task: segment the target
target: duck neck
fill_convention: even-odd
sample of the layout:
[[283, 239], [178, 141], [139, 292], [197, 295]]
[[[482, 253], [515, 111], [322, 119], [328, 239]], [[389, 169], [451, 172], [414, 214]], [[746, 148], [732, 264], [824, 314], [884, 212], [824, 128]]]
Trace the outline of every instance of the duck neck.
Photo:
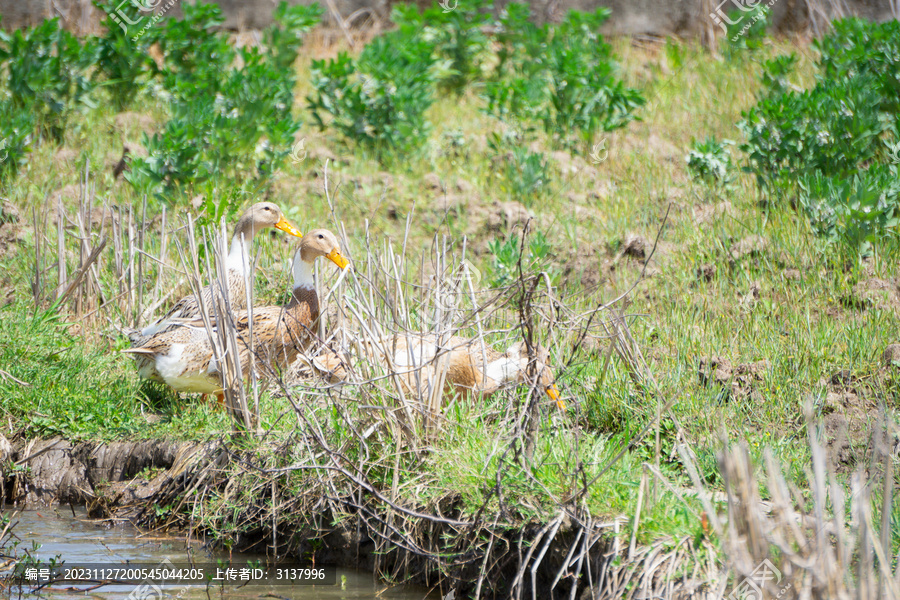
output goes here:
[[294, 278], [292, 299], [289, 305], [290, 308], [297, 308], [308, 305], [312, 319], [317, 318], [319, 313], [318, 300], [315, 288], [313, 260], [304, 260], [303, 250], [296, 253], [292, 264], [293, 280]]
[[252, 230], [246, 232], [238, 230], [232, 239], [230, 250], [226, 260], [226, 269], [244, 273], [249, 270], [250, 247], [252, 239]]
[[314, 270], [314, 257], [311, 261], [302, 249], [295, 253], [292, 264], [292, 272], [294, 281], [293, 286], [295, 291], [299, 289], [315, 289]]

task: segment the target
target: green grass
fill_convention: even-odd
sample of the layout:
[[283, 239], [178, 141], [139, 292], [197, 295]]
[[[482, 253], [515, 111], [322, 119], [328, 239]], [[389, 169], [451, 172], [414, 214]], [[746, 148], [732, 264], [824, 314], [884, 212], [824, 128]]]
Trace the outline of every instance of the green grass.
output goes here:
[[0, 364], [6, 373], [23, 383], [8, 378], [0, 383], [0, 411], [28, 436], [62, 436], [72, 441], [91, 440], [139, 439], [166, 437], [189, 439], [206, 437], [210, 430], [226, 428], [227, 423], [220, 412], [195, 400], [185, 402], [160, 386], [139, 380], [127, 357], [118, 353], [118, 346], [96, 337], [87, 344], [80, 336], [68, 334], [69, 325], [58, 315], [43, 311], [35, 315], [25, 304], [17, 303], [0, 310]]
[[[314, 227], [335, 228], [322, 188], [323, 163], [313, 156], [334, 154], [329, 171], [337, 218], [345, 223], [354, 259], [364, 257], [366, 220], [373, 239], [402, 243], [406, 214], [415, 207], [410, 253], [429, 248], [433, 236], [469, 237], [470, 256], [490, 281], [496, 274], [487, 242], [507, 234], [484, 230], [481, 210], [495, 201], [518, 200], [537, 214], [533, 226], [551, 246], [544, 267], [560, 272], [558, 293], [573, 305], [584, 307], [615, 298], [633, 284], [643, 265], [626, 256], [610, 267], [626, 234], [637, 233], [652, 241], [670, 212], [660, 238], [667, 246], [653, 275], [638, 285], [633, 296], [631, 328], [657, 381], [661, 401], [675, 400], [660, 429], [662, 474], [676, 486], [690, 486], [674, 445], [690, 443], [706, 481], [721, 486], [715, 455], [723, 437], [746, 440], [755, 459], [769, 446], [802, 487], [809, 462], [802, 408], [805, 397], [821, 398], [832, 373], [849, 368], [870, 400], [896, 409], [897, 376], [881, 371], [880, 352], [897, 338], [900, 322], [896, 309], [847, 306], [854, 284], [867, 278], [897, 278], [896, 241], [887, 241], [872, 262], [846, 266], [826, 243], [814, 237], [805, 218], [788, 206], [760, 204], [754, 182], [741, 173], [730, 187], [714, 191], [690, 180], [684, 160], [694, 139], [740, 139], [734, 124], [753, 102], [761, 65], [754, 59], [720, 61], [692, 44], [671, 43], [650, 52], [619, 39], [614, 45], [629, 85], [639, 87], [648, 99], [638, 122], [608, 135], [609, 159], [595, 166], [586, 157], [574, 174], [541, 134], [535, 145], [549, 156], [551, 179], [541, 197], [510, 198], [493, 162], [484, 134], [502, 126], [484, 113], [476, 91], [439, 98], [427, 113], [435, 127], [422, 153], [396, 161], [388, 172], [363, 150], [344, 146], [336, 135], [314, 131], [308, 119], [301, 133], [310, 156], [297, 165], [288, 161], [269, 194], [304, 231]], [[124, 345], [97, 332], [69, 333], [67, 317], [35, 317], [29, 289], [34, 254], [33, 237], [15, 254], [0, 258], [0, 281], [15, 290], [16, 301], [0, 310], [0, 367], [31, 386], [0, 380], [0, 406], [15, 426], [32, 435], [58, 434], [77, 439], [204, 438], [230, 431], [224, 415], [192, 397], [179, 398], [137, 381], [130, 359], [116, 351]], [[471, 516], [486, 502], [494, 510], [499, 500], [488, 493], [499, 477], [519, 520], [544, 518], [582, 483], [578, 465], [589, 480], [656, 416], [657, 400], [637, 388], [621, 362], [614, 358], [600, 386], [601, 355], [579, 352], [570, 371], [560, 374], [560, 389], [573, 409], [565, 415], [544, 415], [530, 473], [503, 453], [510, 433], [480, 407], [464, 406], [448, 411], [446, 429], [423, 462], [404, 457], [399, 481], [410, 502], [426, 504], [458, 493], [463, 514]], [[42, 206], [47, 195], [67, 184], [75, 184], [89, 161], [98, 200], [140, 206], [141, 201], [126, 183], [113, 181], [108, 164], [119, 156], [122, 144], [140, 142], [137, 129], [116, 130], [114, 114], [104, 107], [73, 122], [62, 147], [76, 158], [63, 163], [50, 143], [39, 147], [18, 179], [2, 194], [19, 207]], [[645, 462], [656, 464], [655, 430], [592, 486], [585, 503], [599, 518], [633, 514]], [[771, 365], [751, 396], [727, 395], [720, 386], [703, 387], [696, 371], [703, 356], [722, 356], [737, 365], [767, 359]], [[639, 538], [646, 541], [663, 534], [698, 535], [698, 502], [687, 506], [661, 486], [658, 499], [645, 507]], [[256, 303], [274, 303], [284, 295], [290, 251], [283, 239], [263, 236]], [[458, 178], [473, 185], [466, 208], [444, 214], [432, 209], [433, 195], [421, 182], [431, 172], [451, 187]], [[263, 426], [277, 439], [288, 439], [296, 421], [286, 400], [263, 396]], [[336, 443], [352, 455], [361, 452], [329, 407], [310, 405]], [[759, 255], [730, 260], [729, 247], [749, 235], [761, 235], [769, 244]], [[371, 479], [389, 487], [394, 467], [372, 456]], [[164, 121], [165, 106], [146, 96], [134, 110]], [[309, 85], [306, 65], [300, 65], [295, 109], [302, 112]], [[467, 159], [439, 151], [447, 134], [463, 140]], [[810, 50], [801, 48], [798, 84], [811, 81]], [[697, 215], [727, 200], [733, 208], [698, 225]], [[766, 58], [795, 48], [774, 39], [761, 52]], [[586, 290], [578, 283], [581, 270], [596, 274], [599, 288]], [[709, 283], [697, 277], [697, 268], [715, 263], [717, 274]], [[285, 485], [302, 488], [309, 474], [295, 473]], [[552, 348], [559, 365], [570, 357], [568, 348]], [[574, 213], [573, 201], [594, 216], [588, 219]], [[789, 268], [801, 271], [799, 282], [783, 276]], [[742, 302], [756, 283], [759, 300]], [[861, 456], [866, 439], [852, 440]], [[128, 316], [110, 310], [110, 320]]]

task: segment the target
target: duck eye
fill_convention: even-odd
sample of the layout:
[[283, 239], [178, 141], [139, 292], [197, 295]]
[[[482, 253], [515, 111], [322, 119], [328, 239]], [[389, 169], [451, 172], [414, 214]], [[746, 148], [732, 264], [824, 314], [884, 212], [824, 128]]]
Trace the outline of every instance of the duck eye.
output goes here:
[[318, 236], [319, 239], [324, 239], [324, 235], [320, 234]]

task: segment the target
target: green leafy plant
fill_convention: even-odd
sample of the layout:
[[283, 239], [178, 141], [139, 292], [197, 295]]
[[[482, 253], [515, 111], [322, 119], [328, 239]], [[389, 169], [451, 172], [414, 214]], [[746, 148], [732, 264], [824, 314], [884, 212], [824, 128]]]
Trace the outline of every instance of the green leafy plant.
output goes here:
[[299, 50], [302, 46], [305, 34], [321, 21], [324, 11], [318, 3], [307, 5], [290, 5], [281, 0], [273, 14], [274, 25], [266, 29], [263, 33], [263, 39], [264, 45], [270, 55], [270, 62], [274, 68], [281, 70], [292, 69], [298, 55]]
[[582, 143], [589, 142], [598, 131], [609, 131], [623, 126], [635, 118], [634, 111], [646, 102], [637, 90], [627, 87], [617, 77], [610, 46], [604, 42], [598, 31], [603, 22], [609, 17], [609, 9], [599, 9], [591, 13], [570, 11], [559, 25], [538, 27], [529, 20], [530, 10], [523, 5], [510, 3], [500, 20], [498, 63], [494, 80], [486, 84], [485, 92], [488, 112], [498, 117], [540, 122], [545, 130], [564, 144], [570, 144], [569, 134], [576, 134]]
[[461, 93], [469, 83], [480, 78], [484, 62], [488, 56], [489, 40], [484, 30], [491, 20], [492, 3], [488, 0], [471, 0], [457, 5], [454, 10], [447, 10], [435, 3], [421, 14], [414, 5], [396, 5], [393, 14], [393, 19], [400, 27], [409, 31], [421, 31], [422, 39], [432, 47], [436, 59], [446, 61], [447, 68], [437, 82], [439, 88], [456, 93]]
[[896, 22], [880, 24], [853, 19], [835, 21], [833, 30], [815, 45], [820, 52], [816, 82], [813, 88], [805, 91], [795, 89], [786, 79], [797, 61], [793, 55], [766, 61], [763, 76], [763, 91], [756, 106], [743, 113], [744, 118], [738, 125], [747, 138], [742, 148], [748, 155], [746, 170], [756, 175], [760, 187], [772, 198], [791, 198], [804, 211], [816, 232], [832, 241], [839, 241], [844, 252], [865, 255], [871, 253], [876, 242], [894, 231], [897, 224], [897, 159], [900, 77], [900, 28]]
[[875, 243], [884, 236], [892, 234], [900, 221], [900, 178], [896, 164], [889, 167], [879, 165], [847, 177], [830, 177], [819, 172], [803, 176], [799, 183], [799, 203], [809, 216], [811, 224], [818, 232], [831, 240], [846, 244], [850, 252], [865, 256], [871, 254]]
[[724, 187], [733, 181], [733, 165], [728, 147], [734, 143], [729, 140], [718, 141], [714, 138], [708, 137], [702, 142], [695, 142], [687, 157], [687, 163], [688, 169], [695, 180], [699, 180], [711, 187]]
[[783, 55], [767, 60], [763, 64], [763, 73], [761, 79], [763, 87], [765, 91], [764, 95], [774, 96], [786, 93], [793, 88], [788, 80], [789, 75], [793, 72], [798, 60], [796, 55], [792, 53], [789, 55]]
[[549, 267], [548, 263], [553, 248], [543, 232], [538, 231], [532, 234], [525, 245], [523, 256], [522, 240], [516, 237], [511, 237], [504, 241], [496, 239], [489, 242], [489, 250], [492, 257], [492, 287], [498, 287], [511, 284], [518, 276], [520, 259], [523, 273], [528, 274], [537, 271], [547, 271], [552, 282], [558, 274], [556, 270]]
[[276, 22], [262, 37], [277, 46], [231, 49], [224, 34], [213, 30], [223, 21], [217, 5], [184, 5], [185, 20], [168, 22], [160, 37], [170, 69], [163, 83], [171, 97], [171, 117], [161, 132], [143, 140], [149, 156], [134, 159], [128, 178], [138, 189], [166, 198], [176, 195], [203, 193], [206, 197], [223, 195], [222, 189], [236, 188], [251, 193], [266, 183], [289, 153], [299, 123], [291, 113], [295, 80], [293, 66], [302, 38], [302, 28], [309, 28], [322, 12], [318, 6], [280, 7], [276, 12]]
[[149, 54], [149, 48], [156, 39], [154, 35], [145, 35], [134, 41], [112, 16], [118, 11], [126, 11], [130, 20], [136, 21], [140, 17], [137, 7], [131, 3], [116, 3], [105, 0], [94, 0], [94, 6], [108, 16], [101, 22], [106, 31], [96, 39], [98, 51], [96, 69], [93, 74], [94, 81], [105, 88], [112, 103], [119, 110], [124, 110], [158, 73], [158, 69]]
[[738, 125], [748, 138], [743, 148], [749, 155], [749, 170], [755, 174], [762, 185], [773, 188], [793, 185], [801, 174], [819, 171], [836, 174], [850, 174], [885, 151], [883, 135], [889, 130], [889, 123], [878, 109], [881, 98], [870, 75], [850, 79], [822, 80], [812, 90], [800, 92], [791, 91], [762, 98], [757, 105], [744, 113], [744, 120]]
[[0, 183], [5, 183], [15, 177], [31, 151], [32, 140], [34, 131], [34, 118], [30, 111], [18, 108], [10, 101], [0, 101]]
[[315, 121], [321, 129], [334, 128], [346, 138], [374, 152], [381, 161], [398, 151], [405, 152], [419, 147], [426, 138], [429, 127], [424, 114], [434, 101], [435, 62], [430, 45], [419, 36], [402, 28], [371, 40], [356, 61], [343, 52], [336, 59], [312, 61], [311, 78], [314, 91], [307, 99]]
[[763, 46], [769, 24], [771, 11], [765, 6], [759, 5], [751, 9], [745, 10], [734, 10], [730, 11], [726, 20], [725, 55], [731, 58], [750, 52], [758, 50]]
[[818, 62], [823, 80], [831, 80], [869, 75], [880, 97], [878, 108], [895, 116], [900, 112], [900, 22], [893, 20], [877, 23], [853, 17], [832, 22], [832, 31], [821, 39], [814, 41], [814, 47], [821, 53]]
[[88, 98], [95, 86], [87, 74], [87, 69], [96, 62], [98, 51], [97, 45], [92, 38], [87, 38], [83, 44], [72, 33], [60, 28], [58, 18], [46, 20], [40, 25], [29, 30], [17, 30], [9, 34], [0, 31], [0, 63], [5, 63], [7, 75], [7, 88], [11, 95], [11, 101], [15, 108], [31, 110], [38, 126], [56, 140], [61, 140], [70, 114], [83, 105], [93, 106], [93, 101]]
[[514, 134], [505, 136], [496, 132], [489, 135], [487, 144], [494, 155], [493, 161], [496, 166], [495, 172], [499, 186], [510, 199], [521, 199], [529, 203], [544, 193], [550, 180], [550, 170], [545, 156], [539, 152], [533, 152], [523, 145], [521, 139]]
[[181, 89], [187, 86], [193, 88], [207, 85], [215, 87], [219, 79], [215, 76], [218, 71], [231, 67], [237, 53], [220, 29], [226, 19], [217, 4], [183, 3], [183, 18], [166, 20], [155, 36], [164, 59], [165, 79], [165, 86], [175, 94], [191, 91]]

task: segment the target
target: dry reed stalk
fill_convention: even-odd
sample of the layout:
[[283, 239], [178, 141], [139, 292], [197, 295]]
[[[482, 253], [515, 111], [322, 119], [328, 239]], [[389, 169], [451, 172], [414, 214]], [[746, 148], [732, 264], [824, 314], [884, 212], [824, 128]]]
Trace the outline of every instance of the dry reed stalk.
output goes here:
[[[249, 377], [255, 386], [255, 378], [248, 373], [244, 373], [241, 358], [245, 345], [249, 344], [250, 370], [254, 367], [255, 342], [252, 329], [252, 305], [248, 304], [248, 309], [250, 315], [248, 337], [239, 340], [235, 323], [233, 306], [227, 276], [228, 237], [224, 217], [220, 222], [217, 234], [206, 230], [205, 235], [207, 246], [213, 248], [215, 271], [211, 269], [208, 253], [206, 257], [208, 273], [216, 272], [216, 278], [212, 284], [213, 292], [212, 296], [216, 327], [214, 332], [207, 330], [212, 335], [217, 335], [220, 346], [224, 353], [221, 364], [226, 407], [238, 425], [246, 431], [255, 431], [259, 423], [258, 413], [249, 410], [244, 382], [245, 377]], [[252, 288], [248, 281], [247, 294]], [[251, 257], [245, 257], [249, 263]]]
[[[900, 598], [896, 568], [890, 554], [890, 519], [882, 517], [880, 533], [874, 526], [872, 493], [876, 484], [861, 468], [851, 477], [850, 520], [845, 521], [846, 498], [841, 484], [827, 462], [821, 428], [815, 420], [809, 404], [805, 408], [812, 465], [808, 475], [812, 498], [807, 500], [789, 485], [771, 452], [767, 451], [765, 472], [771, 508], [760, 502], [759, 486], [746, 446], [732, 446], [723, 451], [719, 459], [728, 494], [728, 523], [724, 533], [724, 548], [728, 565], [733, 573], [735, 590], [761, 590], [772, 597], [869, 600]], [[893, 452], [877, 445], [867, 472], [882, 478], [882, 510], [890, 510], [893, 482]], [[885, 413], [876, 440], [893, 439], [895, 426]], [[811, 500], [812, 512], [805, 510]]]
[[701, 46], [705, 48], [712, 54], [716, 54], [718, 50], [718, 42], [716, 34], [717, 27], [713, 20], [713, 15], [719, 5], [716, 0], [700, 0], [699, 11], [700, 9], [700, 40]]
[[[211, 248], [216, 266], [216, 278], [212, 283], [211, 305], [207, 305], [203, 292], [204, 286], [200, 277], [199, 256], [193, 219], [189, 215], [186, 224], [187, 249], [176, 239], [179, 255], [193, 293], [198, 300], [200, 316], [206, 330], [213, 355], [221, 374], [226, 408], [236, 424], [246, 431], [254, 431], [259, 418], [255, 414], [251, 414], [247, 406], [240, 361], [240, 352], [228, 293], [225, 243], [224, 222], [218, 235], [205, 231], [204, 238], [207, 242], [207, 248]], [[204, 256], [208, 273], [214, 273], [208, 251]]]
[[163, 205], [161, 215], [160, 240], [159, 255], [157, 259], [157, 275], [154, 287], [153, 296], [153, 304], [156, 304], [160, 299], [160, 292], [162, 284], [162, 277], [164, 269], [167, 265], [166, 261], [168, 249], [167, 210]]
[[57, 199], [57, 278], [58, 284], [52, 297], [54, 301], [61, 297], [68, 278], [67, 273], [64, 216], [61, 194]]
[[138, 315], [135, 312], [135, 306], [136, 302], [135, 297], [135, 252], [134, 243], [135, 237], [133, 212], [133, 206], [129, 204], [128, 213], [127, 230], [128, 252], [127, 280], [128, 284], [128, 311], [129, 321], [133, 327], [137, 327], [139, 323]]
[[826, 33], [831, 21], [844, 17], [849, 14], [849, 10], [843, 0], [805, 0], [809, 22], [809, 27], [815, 37], [820, 37]]

